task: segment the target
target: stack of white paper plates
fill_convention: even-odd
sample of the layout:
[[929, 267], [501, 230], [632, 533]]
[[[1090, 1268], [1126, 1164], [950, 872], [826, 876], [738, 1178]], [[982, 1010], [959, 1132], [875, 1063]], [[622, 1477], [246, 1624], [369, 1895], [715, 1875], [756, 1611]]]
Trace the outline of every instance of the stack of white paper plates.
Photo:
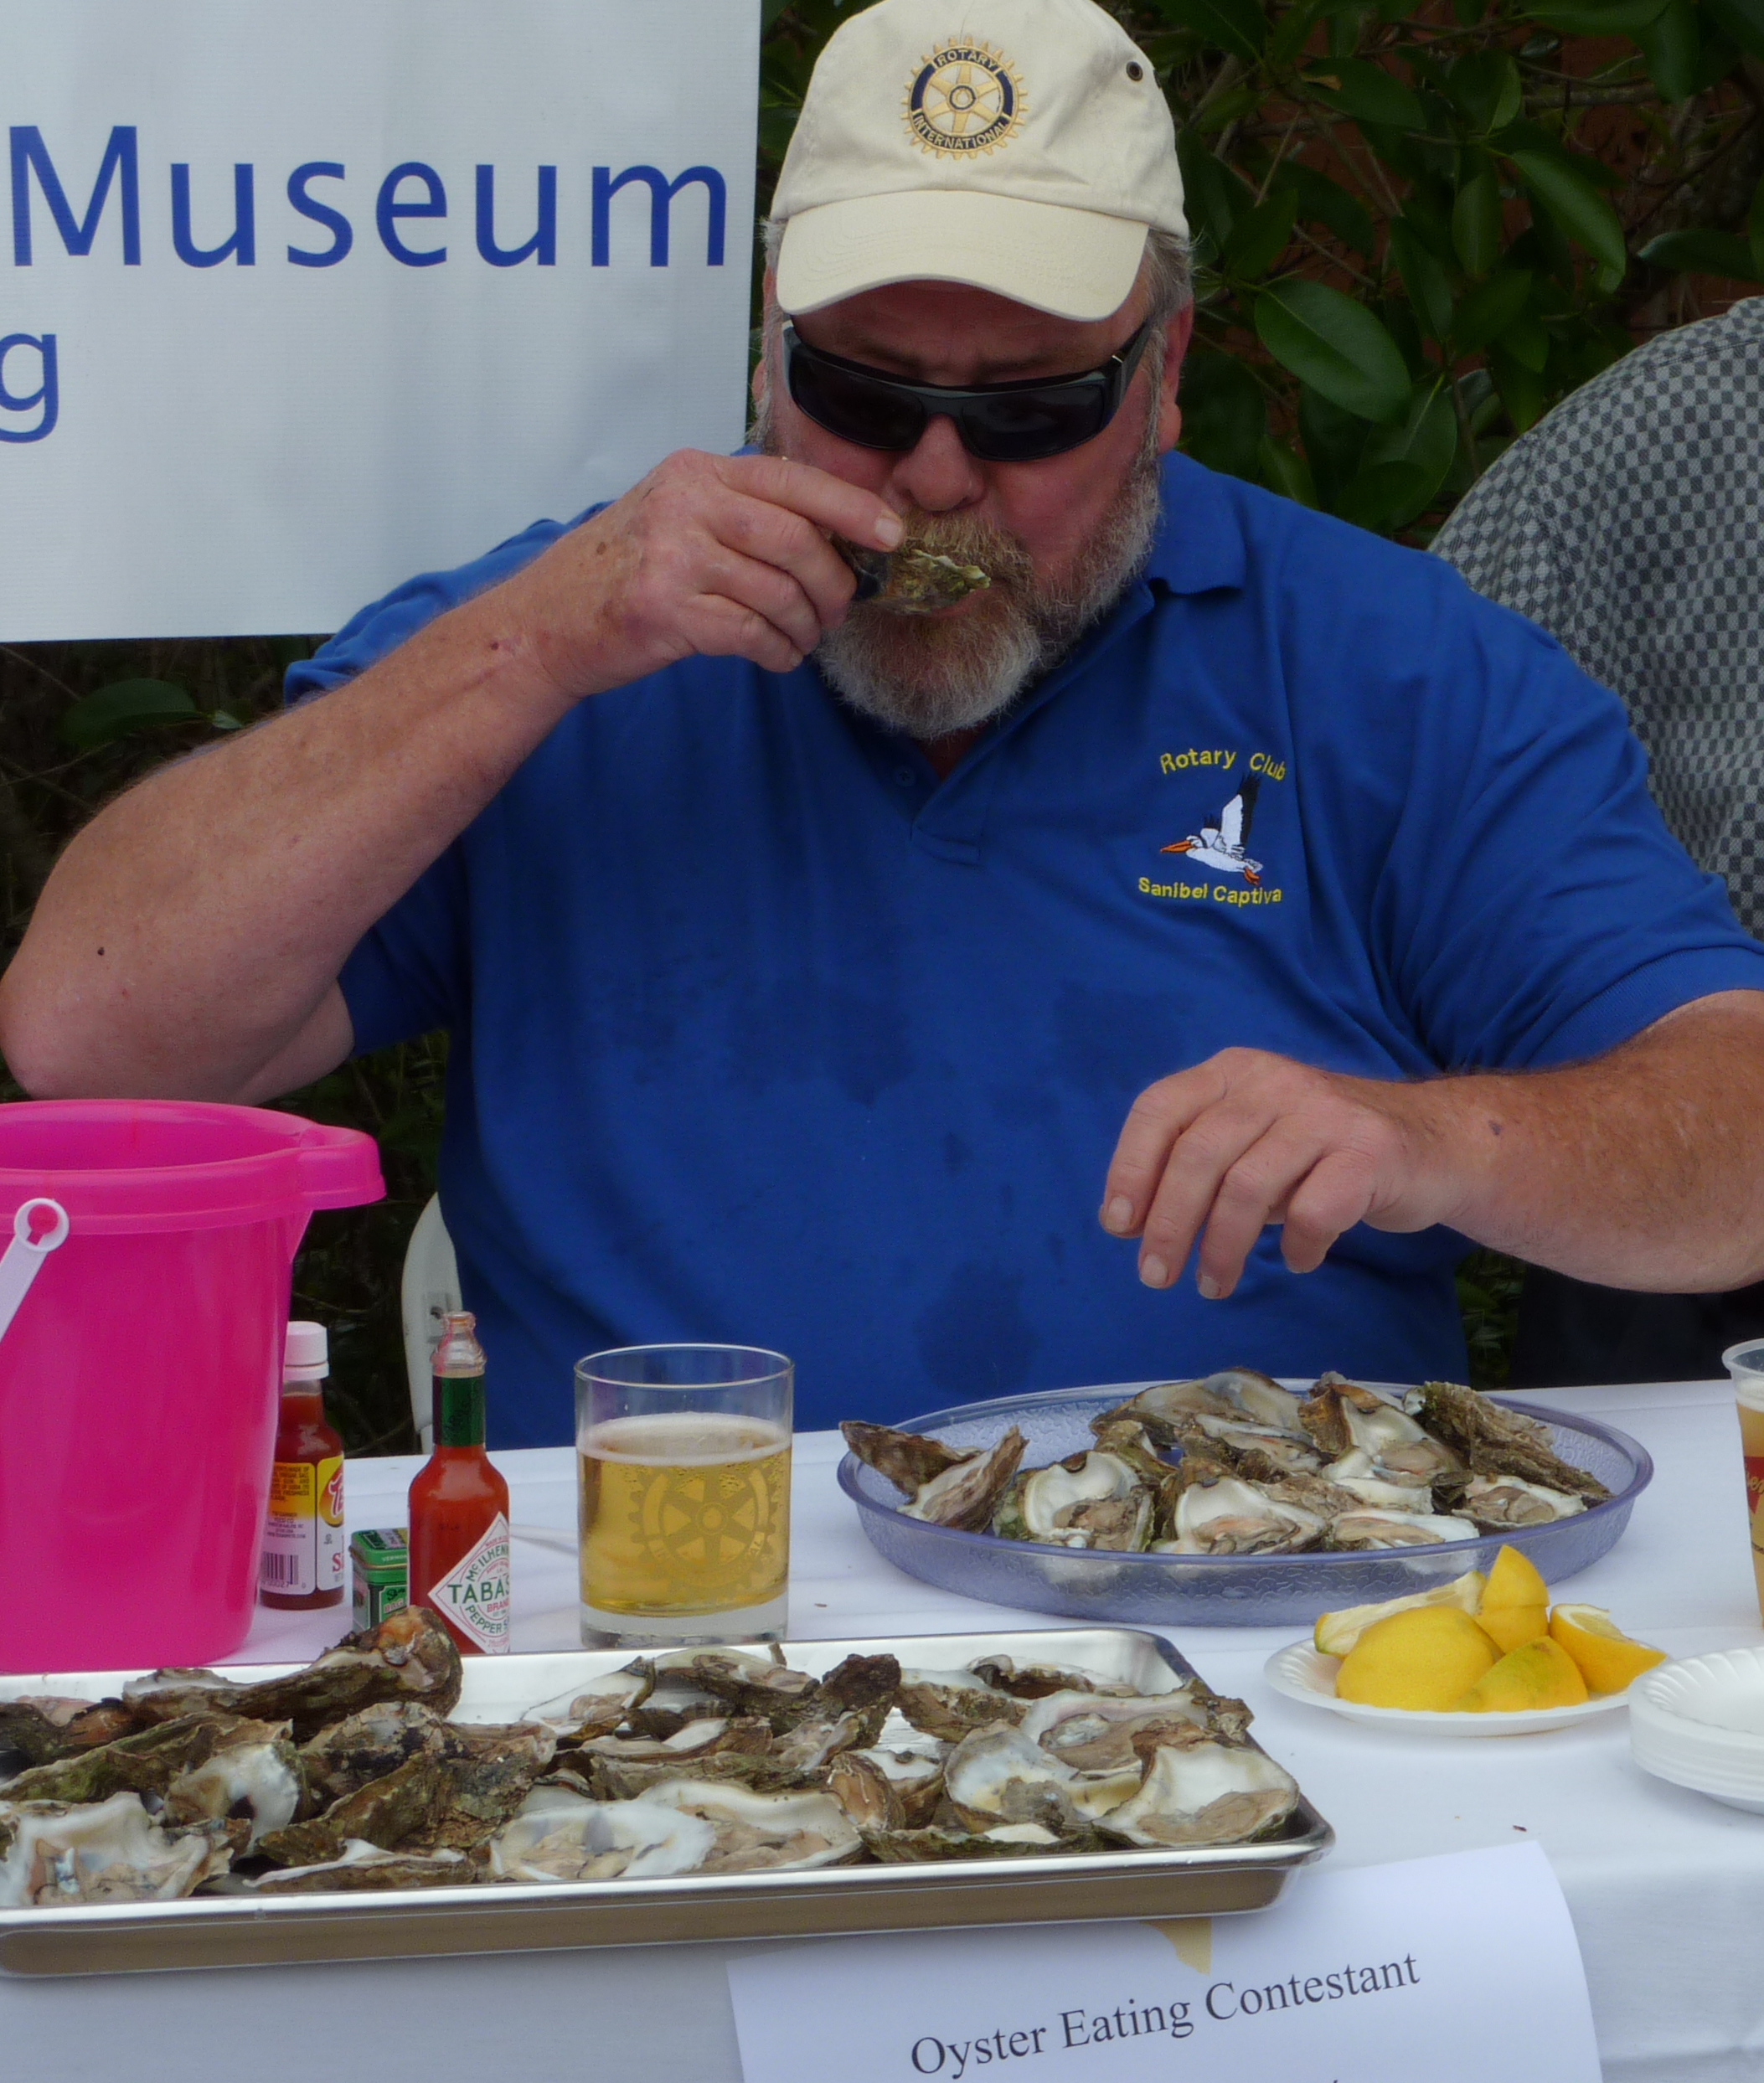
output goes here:
[[1764, 1647], [1713, 1652], [1658, 1666], [1638, 1680], [1629, 1691], [1631, 1747], [1637, 1762], [1654, 1776], [1751, 1812], [1764, 1813]]

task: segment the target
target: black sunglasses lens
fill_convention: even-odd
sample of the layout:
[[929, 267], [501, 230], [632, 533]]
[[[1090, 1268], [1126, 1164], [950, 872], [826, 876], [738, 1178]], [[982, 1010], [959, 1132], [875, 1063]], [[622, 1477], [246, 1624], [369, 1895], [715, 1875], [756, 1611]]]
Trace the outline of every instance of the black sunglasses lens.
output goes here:
[[1063, 385], [967, 400], [959, 415], [962, 436], [972, 452], [981, 459], [1003, 461], [1028, 461], [1049, 458], [1083, 444], [1101, 432], [1108, 418], [1105, 390], [1100, 384], [1089, 386]]
[[797, 348], [790, 358], [789, 386], [792, 400], [805, 414], [829, 432], [855, 445], [887, 451], [908, 451], [916, 445], [925, 427], [926, 414], [917, 401], [865, 376], [825, 363]]

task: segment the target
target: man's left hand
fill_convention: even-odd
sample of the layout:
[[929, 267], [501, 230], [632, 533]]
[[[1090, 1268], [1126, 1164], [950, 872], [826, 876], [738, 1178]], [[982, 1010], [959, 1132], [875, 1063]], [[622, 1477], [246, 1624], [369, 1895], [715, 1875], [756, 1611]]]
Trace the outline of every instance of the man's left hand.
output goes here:
[[1360, 1221], [1385, 1230], [1413, 1231], [1452, 1218], [1452, 1183], [1422, 1095], [1434, 1088], [1382, 1083], [1320, 1071], [1268, 1052], [1235, 1048], [1149, 1087], [1133, 1104], [1111, 1163], [1101, 1215], [1104, 1228], [1121, 1237], [1140, 1235], [1139, 1276], [1150, 1287], [1170, 1286], [1200, 1237], [1197, 1285], [1209, 1299], [1230, 1295], [1262, 1229], [1281, 1224], [1284, 1261], [1295, 1273], [1315, 1270], [1339, 1235]]

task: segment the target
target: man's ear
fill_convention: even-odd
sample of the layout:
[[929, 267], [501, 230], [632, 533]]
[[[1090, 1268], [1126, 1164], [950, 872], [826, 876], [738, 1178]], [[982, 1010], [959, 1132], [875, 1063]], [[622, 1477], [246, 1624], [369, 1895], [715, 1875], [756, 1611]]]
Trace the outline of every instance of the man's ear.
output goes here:
[[1182, 419], [1177, 400], [1182, 365], [1192, 333], [1194, 313], [1191, 302], [1167, 322], [1165, 353], [1160, 381], [1158, 406], [1158, 453], [1164, 454], [1173, 449], [1180, 435]]

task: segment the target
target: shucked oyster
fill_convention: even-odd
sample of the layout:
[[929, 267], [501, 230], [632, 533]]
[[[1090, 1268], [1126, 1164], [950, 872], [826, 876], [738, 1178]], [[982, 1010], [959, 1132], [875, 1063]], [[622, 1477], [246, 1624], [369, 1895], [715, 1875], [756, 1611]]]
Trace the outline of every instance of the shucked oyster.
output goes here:
[[988, 1685], [972, 1672], [903, 1671], [896, 1700], [900, 1712], [915, 1730], [943, 1741], [957, 1742], [976, 1729], [1020, 1721], [1028, 1709], [1026, 1700]]
[[1325, 1546], [1344, 1551], [1385, 1549], [1476, 1539], [1479, 1529], [1468, 1518], [1369, 1508], [1342, 1514], [1329, 1524]]
[[1154, 1493], [1122, 1457], [1098, 1448], [1015, 1477], [1003, 1493], [993, 1515], [992, 1529], [1001, 1538], [1082, 1549], [1137, 1552], [1148, 1545], [1153, 1528]]
[[650, 1788], [644, 1800], [699, 1817], [712, 1825], [716, 1844], [695, 1870], [708, 1874], [814, 1867], [846, 1863], [861, 1850], [861, 1837], [838, 1802], [824, 1792], [765, 1794], [742, 1787], [714, 1785], [683, 1777]]
[[229, 1730], [204, 1761], [173, 1779], [166, 1790], [163, 1814], [168, 1823], [190, 1824], [237, 1819], [244, 1823], [242, 1851], [251, 1852], [264, 1834], [291, 1824], [297, 1813], [304, 1792], [297, 1755], [283, 1726], [240, 1721]]
[[1175, 1442], [1179, 1422], [1202, 1415], [1222, 1420], [1265, 1427], [1302, 1439], [1298, 1426], [1299, 1399], [1268, 1377], [1249, 1369], [1232, 1368], [1201, 1379], [1154, 1384], [1125, 1403], [1101, 1414], [1091, 1421], [1093, 1431], [1122, 1418], [1138, 1420], [1161, 1445]]
[[1003, 1726], [977, 1730], [962, 1740], [944, 1762], [945, 1798], [951, 1816], [968, 1830], [984, 1830], [1003, 1823], [1036, 1823], [1066, 1839], [1130, 1797], [1138, 1788], [1143, 1771], [1139, 1760], [1129, 1749], [1126, 1762], [1094, 1771], [1081, 1770], [1043, 1746], [1019, 1727]]
[[984, 570], [910, 544], [890, 553], [860, 547], [836, 536], [833, 547], [859, 577], [854, 602], [872, 602], [904, 613], [930, 613], [955, 605], [970, 593], [991, 586], [991, 575]]
[[1412, 1416], [1375, 1393], [1333, 1374], [1324, 1374], [1300, 1408], [1300, 1422], [1323, 1452], [1338, 1460], [1358, 1447], [1393, 1473], [1416, 1476], [1431, 1482], [1461, 1465], [1451, 1446], [1431, 1436]]
[[1204, 1474], [1185, 1486], [1178, 1499], [1170, 1539], [1154, 1544], [1155, 1552], [1195, 1555], [1237, 1555], [1300, 1551], [1317, 1545], [1324, 1534], [1326, 1519], [1306, 1507], [1282, 1501], [1264, 1489], [1230, 1476]]
[[930, 1823], [942, 1791], [941, 1761], [916, 1753], [872, 1748], [844, 1751], [834, 1759], [827, 1777], [828, 1789], [863, 1832], [920, 1828]]
[[937, 1441], [882, 1427], [847, 1421], [839, 1428], [852, 1451], [910, 1497], [901, 1515], [962, 1530], [981, 1531], [988, 1526], [998, 1498], [1016, 1472], [1025, 1448], [1025, 1438], [1015, 1425], [988, 1451], [950, 1449]]
[[1153, 1753], [1138, 1794], [1108, 1813], [1104, 1828], [1134, 1843], [1152, 1846], [1204, 1845], [1241, 1842], [1275, 1830], [1297, 1807], [1299, 1789], [1289, 1773], [1259, 1750], [1204, 1740], [1188, 1744], [1165, 1743]]
[[1540, 1525], [1583, 1512], [1587, 1508], [1581, 1497], [1508, 1475], [1474, 1477], [1454, 1501], [1466, 1518], [1473, 1520], [1478, 1528], [1490, 1531]]
[[637, 1799], [599, 1803], [554, 1788], [539, 1788], [529, 1797], [519, 1814], [484, 1844], [477, 1858], [488, 1879], [534, 1881], [653, 1878], [696, 1871], [716, 1846], [714, 1825], [679, 1808]]
[[230, 1854], [224, 1841], [209, 1831], [170, 1833], [148, 1816], [137, 1794], [122, 1792], [101, 1802], [75, 1806], [54, 1802], [0, 1802], [0, 1906], [58, 1906], [111, 1901], [166, 1900], [186, 1895], [203, 1879], [225, 1869]]

